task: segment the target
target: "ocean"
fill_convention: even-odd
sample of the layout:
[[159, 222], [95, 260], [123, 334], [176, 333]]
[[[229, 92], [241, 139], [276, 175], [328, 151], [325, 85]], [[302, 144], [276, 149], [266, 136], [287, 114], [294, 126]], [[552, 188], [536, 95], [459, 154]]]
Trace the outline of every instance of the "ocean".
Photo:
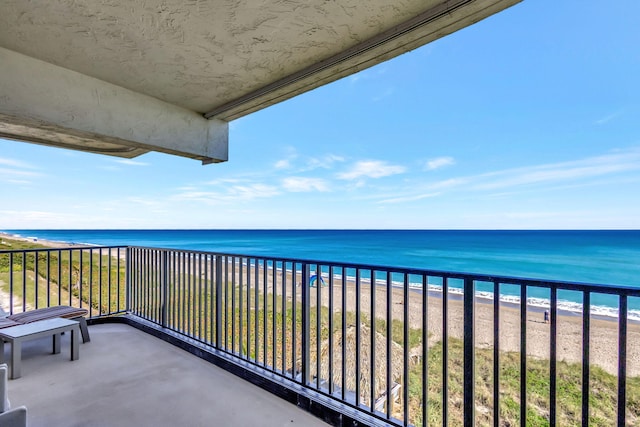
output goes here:
[[[293, 258], [333, 262], [355, 263], [531, 278], [601, 284], [640, 286], [640, 230], [554, 231], [422, 230], [5, 230], [6, 233], [48, 240], [101, 245], [131, 245], [219, 252], [244, 255]], [[597, 294], [592, 296], [592, 313], [612, 317], [617, 316], [618, 298]], [[577, 293], [563, 291], [559, 296], [561, 309], [571, 312], [580, 312], [581, 295]], [[540, 307], [548, 306], [548, 291], [533, 288], [529, 293], [528, 304]], [[501, 300], [518, 303], [518, 288], [503, 286]], [[630, 318], [640, 321], [640, 300], [633, 298], [629, 300]], [[479, 285], [478, 290], [485, 298], [493, 298], [488, 289]]]

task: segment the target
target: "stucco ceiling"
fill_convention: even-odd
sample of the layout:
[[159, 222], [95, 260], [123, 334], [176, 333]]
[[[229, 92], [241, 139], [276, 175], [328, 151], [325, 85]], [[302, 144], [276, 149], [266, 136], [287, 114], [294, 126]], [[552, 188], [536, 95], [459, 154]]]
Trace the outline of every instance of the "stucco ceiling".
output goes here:
[[476, 22], [513, 4], [519, 0], [228, 0], [212, 1], [182, 0], [1, 0], [0, 5], [0, 47], [196, 113], [207, 118], [229, 121], [386, 60]]

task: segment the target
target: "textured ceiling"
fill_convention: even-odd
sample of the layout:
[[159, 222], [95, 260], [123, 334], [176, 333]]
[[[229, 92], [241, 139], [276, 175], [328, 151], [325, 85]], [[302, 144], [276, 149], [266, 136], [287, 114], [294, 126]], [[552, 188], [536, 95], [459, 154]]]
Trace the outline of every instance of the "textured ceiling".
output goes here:
[[[292, 0], [270, 1], [249, 0], [201, 1], [167, 0], [122, 1], [114, 0], [89, 1], [67, 0], [2, 0], [0, 19], [0, 46], [199, 112], [204, 113], [321, 61], [372, 38], [444, 3], [456, 4], [439, 0], [354, 0], [326, 1]], [[491, 4], [497, 2], [477, 2], [462, 2]]]
[[[354, 73], [418, 47], [477, 22], [516, 3], [521, 0], [122, 0], [0, 0], [0, 60], [0, 119], [0, 137], [129, 156], [156, 150], [213, 162], [226, 161], [227, 122]], [[184, 131], [190, 124], [197, 127], [191, 134]]]

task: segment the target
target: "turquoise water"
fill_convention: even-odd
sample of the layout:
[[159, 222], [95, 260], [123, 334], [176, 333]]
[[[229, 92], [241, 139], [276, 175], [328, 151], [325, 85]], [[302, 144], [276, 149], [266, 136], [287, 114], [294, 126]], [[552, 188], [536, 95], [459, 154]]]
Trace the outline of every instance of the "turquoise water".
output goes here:
[[[640, 230], [592, 231], [467, 231], [439, 230], [5, 230], [9, 233], [49, 240], [104, 245], [134, 245], [264, 256], [416, 268], [601, 284], [640, 286]], [[617, 299], [603, 295], [592, 295], [593, 312], [616, 316]], [[562, 308], [572, 311], [580, 311], [580, 293], [560, 293]], [[531, 288], [529, 304], [543, 307], [548, 304], [548, 291]], [[501, 291], [502, 300], [517, 302], [518, 288], [504, 287]], [[630, 306], [640, 320], [640, 301], [631, 298]], [[487, 293], [490, 289], [479, 286], [478, 291]]]

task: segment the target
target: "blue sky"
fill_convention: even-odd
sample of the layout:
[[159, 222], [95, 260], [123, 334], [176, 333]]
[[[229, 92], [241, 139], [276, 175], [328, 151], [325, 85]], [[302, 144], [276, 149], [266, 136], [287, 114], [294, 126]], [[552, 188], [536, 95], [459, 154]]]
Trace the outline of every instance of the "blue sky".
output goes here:
[[640, 31], [637, 26], [640, 1], [618, 0], [606, 4], [593, 0], [526, 0], [511, 9], [405, 55], [231, 123], [229, 162], [202, 167], [197, 161], [156, 153], [128, 160], [0, 140], [0, 229], [79, 228], [398, 228], [451, 229], [563, 229], [640, 228]]

